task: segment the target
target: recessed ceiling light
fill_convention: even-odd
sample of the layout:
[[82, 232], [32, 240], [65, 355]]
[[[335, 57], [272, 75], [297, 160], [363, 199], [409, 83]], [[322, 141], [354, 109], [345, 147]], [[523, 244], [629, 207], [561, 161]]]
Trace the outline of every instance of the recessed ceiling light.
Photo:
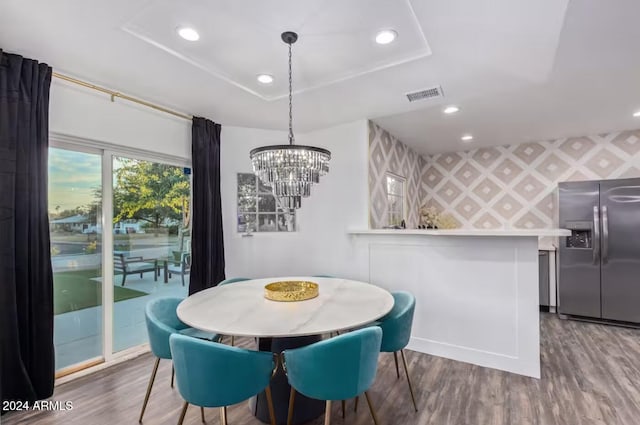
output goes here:
[[633, 117], [640, 117], [640, 111], [635, 111], [637, 112], [633, 113]]
[[200, 37], [198, 33], [195, 29], [188, 27], [181, 27], [177, 29], [178, 34], [184, 39], [190, 41], [195, 41], [199, 40]]
[[469, 142], [469, 141], [473, 140], [473, 136], [469, 134], [468, 134], [461, 136], [461, 140], [465, 142]]
[[263, 84], [271, 84], [274, 80], [273, 76], [272, 76], [268, 74], [259, 74], [257, 77], [258, 82], [262, 83]]
[[397, 37], [397, 32], [393, 30], [382, 30], [377, 33], [375, 39], [376, 43], [384, 45], [387, 44], [392, 43]]
[[459, 108], [456, 106], [452, 105], [447, 107], [442, 111], [446, 114], [451, 114], [455, 113], [459, 111]]

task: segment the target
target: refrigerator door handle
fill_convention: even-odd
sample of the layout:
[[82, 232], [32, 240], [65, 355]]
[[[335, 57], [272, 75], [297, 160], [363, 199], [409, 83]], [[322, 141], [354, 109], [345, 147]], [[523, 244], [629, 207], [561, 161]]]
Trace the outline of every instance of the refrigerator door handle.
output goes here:
[[592, 243], [593, 247], [592, 249], [593, 253], [593, 264], [597, 265], [599, 261], [600, 251], [600, 219], [599, 210], [598, 206], [593, 206], [593, 219], [594, 239]]
[[602, 260], [605, 265], [608, 261], [609, 241], [608, 242], [609, 237], [608, 220], [608, 209], [606, 205], [602, 205]]

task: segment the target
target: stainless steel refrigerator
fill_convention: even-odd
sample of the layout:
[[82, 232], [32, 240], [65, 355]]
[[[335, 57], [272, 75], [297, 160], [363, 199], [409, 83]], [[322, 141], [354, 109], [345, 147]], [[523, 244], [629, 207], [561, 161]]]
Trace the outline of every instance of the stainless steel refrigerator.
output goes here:
[[573, 235], [561, 238], [559, 253], [558, 310], [560, 314], [610, 320], [640, 323], [640, 179], [613, 180], [559, 183], [559, 211], [560, 227], [570, 229]]

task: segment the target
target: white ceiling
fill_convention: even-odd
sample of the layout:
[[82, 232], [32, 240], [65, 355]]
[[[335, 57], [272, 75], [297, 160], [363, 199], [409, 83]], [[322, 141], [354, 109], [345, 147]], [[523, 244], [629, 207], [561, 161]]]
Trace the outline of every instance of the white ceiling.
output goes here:
[[[193, 114], [206, 116], [225, 125], [284, 129], [287, 124], [286, 82], [287, 52], [279, 33], [292, 29], [301, 35], [294, 47], [294, 123], [298, 132], [369, 117], [423, 154], [640, 127], [640, 119], [631, 116], [640, 106], [640, 24], [640, 0], [561, 0], [245, 0], [108, 0], [0, 0], [0, 48], [46, 62], [61, 72]], [[405, 93], [439, 85], [443, 88], [445, 98], [408, 103]], [[372, 41], [377, 29], [394, 28], [400, 36], [391, 45], [379, 46]], [[192, 25], [201, 33], [201, 40], [192, 44], [177, 37], [174, 30], [181, 25]], [[277, 80], [270, 86], [260, 86], [254, 78], [258, 73], [271, 73]], [[449, 117], [441, 113], [447, 104], [457, 104], [462, 111]], [[463, 145], [459, 136], [472, 132], [475, 142]]]

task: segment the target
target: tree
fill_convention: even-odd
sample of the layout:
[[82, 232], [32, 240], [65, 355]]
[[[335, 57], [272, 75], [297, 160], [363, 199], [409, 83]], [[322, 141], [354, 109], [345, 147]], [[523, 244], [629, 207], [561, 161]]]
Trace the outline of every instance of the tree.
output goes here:
[[115, 170], [116, 181], [114, 187], [114, 223], [126, 219], [133, 219], [147, 221], [157, 230], [166, 219], [182, 222], [189, 203], [190, 185], [188, 176], [184, 174], [182, 168], [152, 162], [129, 159], [120, 159], [121, 166]]
[[93, 197], [92, 201], [88, 204], [84, 206], [86, 217], [87, 215], [88, 220], [91, 225], [98, 225], [98, 219], [101, 215], [102, 211], [102, 192], [101, 187], [93, 187], [92, 190]]

